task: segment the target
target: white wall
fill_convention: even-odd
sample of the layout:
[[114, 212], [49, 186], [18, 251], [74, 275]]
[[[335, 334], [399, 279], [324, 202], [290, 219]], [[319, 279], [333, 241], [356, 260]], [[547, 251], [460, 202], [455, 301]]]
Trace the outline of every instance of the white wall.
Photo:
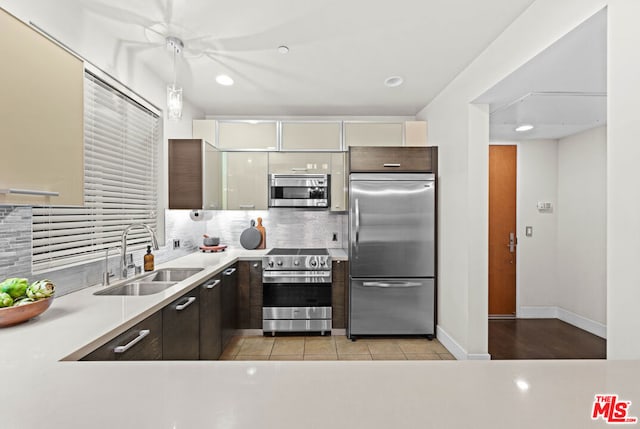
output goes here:
[[[468, 264], [470, 260], [487, 253], [486, 193], [483, 199], [470, 198], [471, 194], [477, 190], [478, 183], [486, 183], [488, 179], [486, 168], [470, 168], [474, 162], [485, 162], [489, 136], [470, 138], [470, 103], [501, 80], [605, 6], [607, 2], [603, 0], [537, 0], [521, 15], [477, 58], [432, 101], [417, 117], [428, 121], [430, 144], [439, 146], [439, 210], [438, 271], [439, 279], [438, 320], [439, 332], [445, 333], [468, 354], [487, 354], [486, 314], [483, 297], [488, 293], [486, 270], [478, 264]], [[472, 230], [482, 238], [468, 240]]]
[[557, 305], [580, 316], [606, 325], [606, 145], [606, 127], [599, 127], [565, 138], [558, 141], [558, 191], [557, 292]]
[[640, 359], [640, 318], [637, 313], [640, 300], [640, 199], [638, 195], [638, 184], [640, 180], [640, 143], [640, 121], [638, 117], [638, 101], [640, 97], [640, 57], [638, 53], [640, 3], [636, 0], [610, 0], [608, 14], [608, 124], [607, 147], [607, 337], [607, 357], [615, 359]]
[[[517, 315], [521, 318], [525, 309], [531, 311], [533, 307], [550, 307], [558, 305], [558, 285], [556, 279], [556, 259], [558, 204], [557, 190], [558, 186], [558, 142], [554, 140], [530, 140], [517, 143], [518, 158], [517, 175], [518, 184], [517, 195]], [[536, 203], [540, 201], [551, 202], [554, 208], [549, 211], [539, 211]], [[525, 226], [533, 227], [533, 237], [525, 237]]]

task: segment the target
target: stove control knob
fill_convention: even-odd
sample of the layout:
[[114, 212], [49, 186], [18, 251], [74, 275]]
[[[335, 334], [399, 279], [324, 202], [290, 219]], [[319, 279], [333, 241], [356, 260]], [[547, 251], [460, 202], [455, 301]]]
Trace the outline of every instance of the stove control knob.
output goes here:
[[269, 267], [273, 267], [274, 266], [274, 262], [272, 260], [268, 261], [268, 263]]
[[280, 260], [278, 260], [277, 263], [278, 266], [282, 266], [283, 264], [284, 263]]
[[299, 265], [299, 261], [298, 260], [294, 260], [294, 265], [297, 266]]
[[317, 265], [317, 261], [316, 260], [312, 260], [311, 262], [311, 266], [315, 267]]
[[326, 262], [324, 259], [322, 260], [320, 260], [320, 264], [321, 266], [325, 266]]

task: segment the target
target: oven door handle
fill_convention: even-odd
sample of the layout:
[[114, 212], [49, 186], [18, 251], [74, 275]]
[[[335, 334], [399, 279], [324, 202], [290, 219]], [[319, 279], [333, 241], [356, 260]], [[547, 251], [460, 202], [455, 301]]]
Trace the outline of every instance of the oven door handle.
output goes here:
[[311, 273], [302, 271], [298, 272], [294, 271], [264, 271], [263, 274], [263, 278], [279, 278], [283, 277], [290, 278], [322, 278], [331, 277], [331, 271], [315, 272]]

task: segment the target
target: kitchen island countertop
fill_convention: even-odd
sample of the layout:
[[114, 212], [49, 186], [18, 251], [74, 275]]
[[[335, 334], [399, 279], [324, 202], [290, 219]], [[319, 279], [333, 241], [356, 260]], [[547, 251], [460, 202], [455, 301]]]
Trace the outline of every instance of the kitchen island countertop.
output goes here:
[[267, 251], [232, 251], [214, 254], [196, 253], [162, 264], [157, 268], [206, 267], [202, 272], [158, 294], [142, 297], [93, 296], [101, 286], [94, 286], [56, 299], [48, 311], [24, 324], [0, 330], [0, 361], [3, 383], [1, 427], [9, 429], [54, 428], [286, 428], [314, 427], [323, 428], [572, 428], [607, 427], [603, 419], [591, 420], [594, 394], [618, 394], [620, 400], [632, 401], [628, 416], [640, 416], [640, 361], [307, 361], [303, 362], [215, 361], [75, 362], [76, 358], [164, 306], [176, 297], [238, 260], [254, 260]]

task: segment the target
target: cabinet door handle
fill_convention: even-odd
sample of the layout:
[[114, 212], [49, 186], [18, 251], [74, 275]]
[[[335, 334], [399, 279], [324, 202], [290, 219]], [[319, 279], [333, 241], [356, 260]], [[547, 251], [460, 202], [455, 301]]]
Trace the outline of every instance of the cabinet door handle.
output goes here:
[[177, 311], [181, 311], [188, 307], [189, 306], [194, 302], [196, 301], [196, 298], [194, 297], [189, 297], [186, 302], [182, 304], [176, 305], [176, 309]]
[[258, 263], [254, 263], [253, 266], [254, 268], [258, 268], [259, 266], [259, 264]]
[[220, 283], [220, 281], [221, 280], [217, 279], [210, 283], [205, 285], [206, 289], [212, 289]]
[[223, 273], [223, 275], [228, 276], [232, 274], [236, 271], [236, 268], [230, 268], [226, 270]]
[[401, 167], [401, 164], [399, 163], [384, 163], [383, 166], [386, 167]]
[[244, 205], [239, 205], [239, 208], [242, 209], [251, 209], [255, 208], [255, 204], [246, 204]]
[[127, 351], [132, 347], [139, 342], [150, 333], [150, 330], [141, 330], [136, 338], [135, 338], [124, 346], [118, 346], [113, 349], [114, 353], [118, 353], [119, 354], [123, 353]]
[[48, 196], [59, 196], [59, 192], [47, 191], [38, 190], [24, 189], [8, 188], [10, 189], [0, 189], [0, 194], [22, 194], [27, 195]]

